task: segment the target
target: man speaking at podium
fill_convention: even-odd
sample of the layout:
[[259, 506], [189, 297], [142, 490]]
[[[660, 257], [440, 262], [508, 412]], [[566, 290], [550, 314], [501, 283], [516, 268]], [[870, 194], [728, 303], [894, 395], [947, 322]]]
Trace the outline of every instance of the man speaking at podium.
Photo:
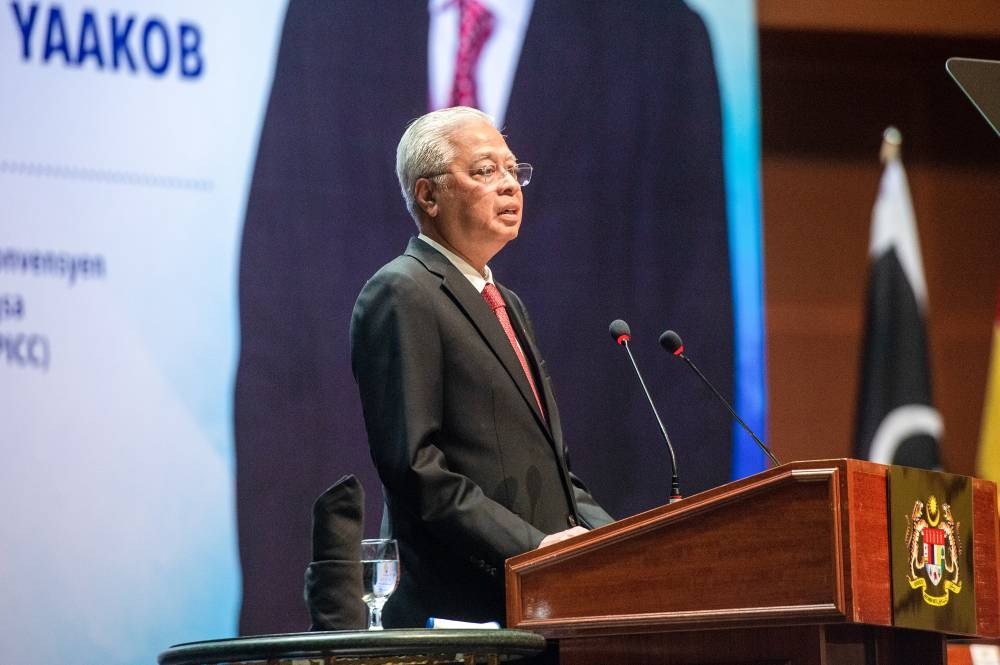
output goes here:
[[355, 305], [351, 327], [352, 368], [360, 390], [369, 444], [387, 499], [382, 534], [399, 540], [402, 578], [383, 611], [386, 627], [422, 627], [430, 616], [479, 622], [505, 619], [504, 559], [614, 521], [569, 470], [554, 396], [526, 311], [517, 295], [495, 282], [487, 264], [519, 231], [523, 210], [522, 188], [531, 180], [532, 166], [518, 163], [489, 116], [469, 107], [454, 107], [426, 114], [409, 125], [397, 147], [396, 172], [406, 205], [420, 232], [401, 255], [379, 270], [364, 286]]

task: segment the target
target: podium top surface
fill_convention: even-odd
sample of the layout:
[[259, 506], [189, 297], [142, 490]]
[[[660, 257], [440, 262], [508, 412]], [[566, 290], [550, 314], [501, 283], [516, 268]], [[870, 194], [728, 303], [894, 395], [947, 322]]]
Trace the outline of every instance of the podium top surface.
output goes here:
[[946, 61], [946, 70], [967, 96], [998, 135], [1000, 135], [1000, 61], [953, 57]]

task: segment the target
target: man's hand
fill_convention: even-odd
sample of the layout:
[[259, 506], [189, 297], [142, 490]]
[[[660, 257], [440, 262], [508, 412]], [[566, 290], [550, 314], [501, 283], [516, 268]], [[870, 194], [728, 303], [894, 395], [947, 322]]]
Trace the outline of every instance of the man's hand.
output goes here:
[[541, 541], [538, 547], [538, 549], [563, 541], [588, 532], [586, 528], [578, 526], [559, 532], [545, 536]]

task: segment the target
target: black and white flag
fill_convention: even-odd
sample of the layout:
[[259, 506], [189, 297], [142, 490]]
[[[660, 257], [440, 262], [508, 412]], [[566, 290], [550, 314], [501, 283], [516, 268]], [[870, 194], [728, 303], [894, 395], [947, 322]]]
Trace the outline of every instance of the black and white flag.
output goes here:
[[905, 172], [897, 154], [887, 160], [872, 218], [867, 306], [854, 451], [855, 457], [881, 463], [926, 468], [939, 468], [938, 442], [943, 432], [942, 418], [933, 405], [926, 329], [927, 295], [915, 218]]

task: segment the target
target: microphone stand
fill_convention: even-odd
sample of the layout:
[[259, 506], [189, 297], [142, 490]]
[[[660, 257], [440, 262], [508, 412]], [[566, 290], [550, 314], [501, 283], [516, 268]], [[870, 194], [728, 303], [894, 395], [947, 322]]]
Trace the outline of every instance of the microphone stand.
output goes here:
[[679, 488], [679, 479], [675, 454], [665, 427], [659, 415], [629, 346], [628, 339], [623, 337], [619, 342], [626, 350], [640, 383], [646, 397], [650, 405], [665, 441], [671, 458], [672, 472], [670, 495], [668, 504], [675, 503], [683, 499]]
[[781, 462], [735, 411], [715, 387], [702, 373], [692, 361], [682, 352], [674, 354], [683, 359], [710, 389], [715, 395], [719, 401], [723, 403], [730, 413], [747, 433], [751, 436], [760, 449], [764, 452], [775, 466], [780, 466]]

